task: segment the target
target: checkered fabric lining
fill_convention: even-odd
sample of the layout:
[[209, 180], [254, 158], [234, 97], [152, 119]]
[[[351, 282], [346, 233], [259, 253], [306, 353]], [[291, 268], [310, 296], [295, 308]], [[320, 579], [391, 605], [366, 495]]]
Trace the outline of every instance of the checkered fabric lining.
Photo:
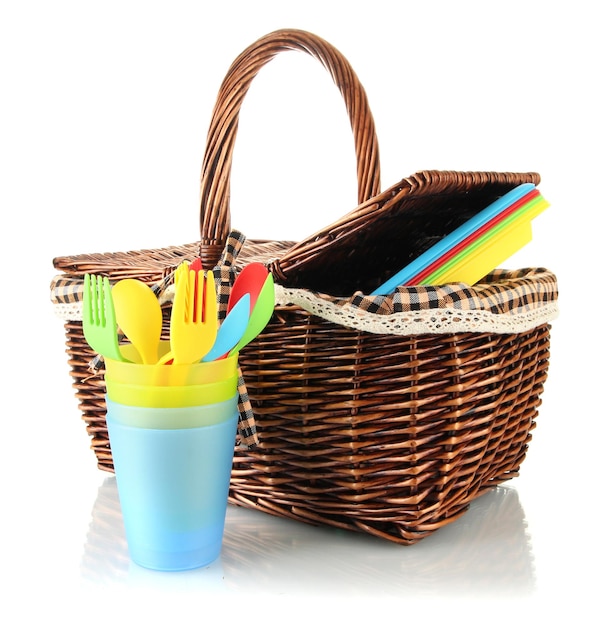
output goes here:
[[[230, 291], [237, 274], [235, 261], [245, 240], [244, 234], [234, 230], [229, 235], [222, 254], [216, 266], [213, 270], [216, 286], [216, 290], [218, 301], [218, 319], [223, 320], [226, 314]], [[255, 420], [242, 371], [239, 366], [238, 373], [239, 413], [239, 432], [242, 446], [249, 448], [255, 447], [258, 442]]]
[[[554, 274], [543, 268], [526, 268], [518, 270], [495, 270], [473, 286], [462, 283], [449, 284], [438, 286], [424, 286], [400, 287], [390, 296], [367, 296], [360, 292], [355, 293], [351, 298], [339, 298], [325, 297], [336, 304], [349, 304], [366, 312], [380, 315], [446, 308], [465, 310], [482, 310], [499, 314], [506, 314], [524, 310], [537, 305], [557, 300], [557, 286]], [[317, 294], [323, 299], [323, 294]]]

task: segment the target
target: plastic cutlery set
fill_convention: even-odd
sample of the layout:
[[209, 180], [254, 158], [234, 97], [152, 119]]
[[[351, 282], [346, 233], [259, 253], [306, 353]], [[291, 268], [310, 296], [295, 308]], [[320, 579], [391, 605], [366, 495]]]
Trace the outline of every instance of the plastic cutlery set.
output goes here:
[[[230, 294], [226, 317], [220, 325], [218, 321], [218, 303], [213, 273], [202, 269], [200, 259], [189, 264], [184, 261], [175, 271], [175, 292], [170, 321], [170, 342], [161, 341], [162, 325], [162, 310], [154, 291], [144, 282], [134, 279], [123, 279], [111, 286], [107, 278], [87, 274], [84, 278], [83, 313], [83, 332], [88, 343], [97, 353], [113, 361], [134, 362], [146, 365], [183, 365], [213, 361], [235, 355], [261, 332], [268, 322], [274, 309], [274, 284], [272, 276], [261, 263], [253, 263], [245, 267], [236, 279]], [[129, 344], [120, 345], [118, 338], [119, 329], [128, 338]]]

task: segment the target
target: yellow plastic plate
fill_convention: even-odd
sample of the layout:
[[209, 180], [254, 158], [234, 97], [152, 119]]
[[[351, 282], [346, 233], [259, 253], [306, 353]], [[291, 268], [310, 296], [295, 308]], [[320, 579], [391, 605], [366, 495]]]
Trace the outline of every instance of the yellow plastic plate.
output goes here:
[[542, 198], [526, 211], [512, 219], [498, 225], [484, 236], [463, 250], [446, 264], [427, 277], [422, 283], [429, 285], [444, 284], [450, 282], [464, 282], [468, 284], [474, 284], [502, 263], [532, 240], [532, 230], [531, 221], [549, 206], [548, 202]]

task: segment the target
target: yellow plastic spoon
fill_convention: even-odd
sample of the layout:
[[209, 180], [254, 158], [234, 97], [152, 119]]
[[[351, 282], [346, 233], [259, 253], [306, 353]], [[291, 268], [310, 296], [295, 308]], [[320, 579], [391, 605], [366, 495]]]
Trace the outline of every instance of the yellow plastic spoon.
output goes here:
[[112, 289], [112, 295], [118, 325], [137, 350], [144, 364], [155, 364], [158, 360], [158, 351], [162, 328], [162, 311], [157, 297], [147, 284], [135, 279], [124, 279], [117, 282]]

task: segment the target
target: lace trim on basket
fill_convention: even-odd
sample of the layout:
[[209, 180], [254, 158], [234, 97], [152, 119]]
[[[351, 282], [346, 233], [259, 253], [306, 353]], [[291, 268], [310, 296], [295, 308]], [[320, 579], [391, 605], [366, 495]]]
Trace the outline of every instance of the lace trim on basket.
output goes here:
[[338, 304], [306, 290], [288, 289], [275, 285], [275, 303], [281, 306], [296, 305], [312, 314], [339, 325], [370, 333], [399, 335], [438, 334], [462, 332], [517, 333], [526, 331], [555, 319], [558, 315], [558, 307], [556, 302], [551, 302], [527, 311], [504, 313], [495, 313], [483, 310], [467, 310], [452, 308], [440, 308], [393, 313], [384, 315], [368, 312], [350, 304]]

